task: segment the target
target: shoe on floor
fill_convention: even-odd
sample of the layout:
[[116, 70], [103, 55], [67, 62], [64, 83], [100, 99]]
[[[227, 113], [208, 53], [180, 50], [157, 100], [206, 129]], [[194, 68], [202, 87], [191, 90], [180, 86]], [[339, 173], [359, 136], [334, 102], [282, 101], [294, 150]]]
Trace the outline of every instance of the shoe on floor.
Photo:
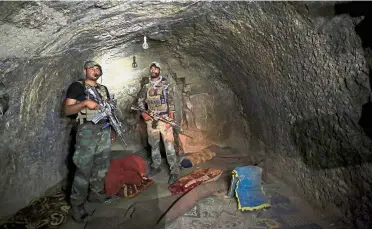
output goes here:
[[155, 168], [151, 167], [151, 169], [148, 175], [148, 179], [149, 177], [150, 179], [155, 177], [155, 176], [161, 172], [161, 169], [159, 168]]
[[169, 178], [168, 184], [173, 184], [174, 182], [178, 180], [178, 174], [171, 174]]
[[84, 205], [84, 209], [86, 213], [90, 216], [92, 216], [95, 210], [95, 208], [89, 205], [89, 204], [88, 200]]
[[72, 206], [69, 213], [72, 217], [75, 222], [80, 223], [85, 223], [85, 219], [88, 215], [88, 214], [84, 209], [83, 205], [79, 206]]
[[112, 199], [112, 196], [108, 195], [104, 193], [99, 193], [91, 192], [89, 195], [88, 200], [89, 202], [94, 203], [103, 203], [107, 201], [108, 200]]

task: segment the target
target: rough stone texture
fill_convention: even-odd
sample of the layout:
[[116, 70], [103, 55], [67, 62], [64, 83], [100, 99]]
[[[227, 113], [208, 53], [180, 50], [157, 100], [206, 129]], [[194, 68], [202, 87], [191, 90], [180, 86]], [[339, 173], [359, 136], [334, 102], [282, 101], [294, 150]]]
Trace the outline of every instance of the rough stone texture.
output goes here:
[[[130, 112], [130, 106], [135, 100], [140, 88], [142, 79], [148, 75], [148, 64], [155, 59], [163, 65], [162, 72], [169, 75], [171, 81], [179, 86], [178, 99], [178, 107], [182, 106], [182, 90], [184, 83], [191, 89], [190, 96], [206, 95], [214, 99], [210, 103], [214, 110], [202, 115], [197, 109], [192, 111], [201, 117], [208, 116], [208, 124], [214, 127], [215, 131], [205, 128], [201, 131], [190, 129], [199, 134], [200, 138], [208, 139], [208, 143], [221, 142], [231, 136], [231, 131], [224, 131], [233, 119], [220, 118], [223, 122], [213, 119], [220, 114], [235, 109], [236, 105], [232, 102], [225, 106], [219, 103], [221, 99], [220, 95], [226, 95], [225, 99], [229, 101], [235, 96], [227, 86], [223, 89], [215, 84], [206, 84], [204, 77], [212, 77], [209, 72], [211, 68], [201, 68], [203, 64], [188, 69], [181, 65], [179, 59], [172, 54], [173, 47], [163, 40], [170, 35], [166, 23], [173, 23], [184, 19], [191, 19], [196, 3], [183, 3], [161, 4], [154, 2], [146, 3], [106, 2], [48, 2], [2, 3], [1, 27], [4, 35], [0, 36], [3, 46], [1, 50], [1, 81], [5, 86], [10, 97], [9, 108], [0, 121], [1, 132], [0, 149], [2, 159], [0, 166], [2, 175], [1, 180], [0, 217], [9, 214], [24, 206], [30, 199], [38, 196], [48, 188], [67, 176], [66, 161], [69, 153], [70, 131], [72, 127], [73, 119], [62, 116], [61, 107], [68, 86], [74, 81], [83, 77], [81, 67], [86, 60], [93, 59], [102, 64], [104, 74], [101, 82], [108, 86], [111, 93], [118, 97], [118, 116], [124, 123], [129, 146], [126, 150], [136, 151], [146, 144], [137, 127], [141, 123], [136, 112]], [[142, 50], [142, 33], [146, 33], [150, 39], [150, 49]], [[132, 69], [132, 54], [136, 54], [138, 65], [137, 69]], [[240, 142], [246, 143], [244, 135]], [[200, 82], [204, 82], [204, 88], [200, 87]], [[182, 110], [177, 116], [183, 116]], [[194, 145], [201, 140], [196, 139]], [[244, 122], [238, 117], [239, 122]]]
[[61, 62], [61, 58], [84, 58], [82, 54], [76, 53], [67, 54], [63, 57], [43, 58], [27, 60], [8, 60], [9, 67], [17, 62], [18, 67], [6, 74], [2, 79], [8, 90], [9, 98], [9, 109], [0, 120], [1, 131], [0, 136], [1, 141], [0, 148], [1, 155], [0, 170], [2, 175], [0, 181], [2, 187], [0, 200], [1, 204], [1, 215], [9, 213], [26, 204], [33, 197], [37, 197], [41, 193], [64, 177], [66, 173], [66, 167], [64, 163], [69, 147], [70, 119], [62, 117], [60, 111], [67, 85], [74, 80], [74, 68], [75, 62]]
[[[1, 168], [1, 215], [11, 213], [63, 177], [65, 172], [63, 161], [68, 150], [69, 119], [61, 117], [59, 111], [67, 85], [81, 75], [80, 65], [89, 57], [98, 61], [104, 66], [103, 82], [119, 96], [119, 115], [127, 123], [131, 149], [138, 148], [140, 135], [133, 135], [139, 124], [137, 113], [129, 113], [130, 104], [136, 98], [142, 78], [146, 76], [148, 63], [154, 60], [160, 61], [164, 69], [184, 92], [178, 94], [181, 111], [178, 115], [187, 133], [198, 133], [196, 142], [189, 141], [189, 149], [197, 149], [210, 142], [233, 145], [245, 153], [264, 150], [272, 171], [279, 175], [309, 199], [337, 215], [345, 216], [361, 228], [367, 228], [372, 210], [371, 201], [371, 142], [357, 123], [361, 116], [362, 105], [366, 103], [369, 95], [368, 69], [361, 40], [354, 31], [354, 26], [361, 21], [360, 17], [352, 18], [345, 14], [334, 15], [334, 3], [250, 2], [122, 2], [49, 2], [1, 3], [1, 42], [3, 46], [0, 52], [1, 79], [10, 94], [9, 109], [0, 120], [1, 136], [0, 144]], [[150, 48], [146, 50], [141, 49], [143, 35], [147, 35]], [[138, 69], [131, 69], [133, 53], [137, 56]]]
[[[240, 99], [243, 109], [249, 121], [251, 133], [266, 142], [267, 154], [270, 159], [272, 170], [292, 184], [308, 198], [327, 209], [353, 220], [357, 219], [364, 223], [370, 221], [371, 205], [371, 179], [368, 175], [371, 171], [371, 140], [367, 138], [358, 124], [361, 114], [362, 105], [367, 101], [369, 93], [368, 84], [368, 70], [359, 38], [355, 34], [353, 20], [346, 15], [329, 17], [333, 5], [326, 4], [313, 7], [309, 3], [306, 9], [303, 4], [279, 3], [211, 3], [211, 11], [199, 19], [197, 24], [190, 22], [187, 26], [173, 34], [179, 45], [176, 51], [179, 55], [186, 53], [204, 61], [211, 63], [221, 71], [221, 80], [231, 87]], [[216, 9], [224, 7], [222, 12]], [[329, 13], [324, 17], [324, 10]]]

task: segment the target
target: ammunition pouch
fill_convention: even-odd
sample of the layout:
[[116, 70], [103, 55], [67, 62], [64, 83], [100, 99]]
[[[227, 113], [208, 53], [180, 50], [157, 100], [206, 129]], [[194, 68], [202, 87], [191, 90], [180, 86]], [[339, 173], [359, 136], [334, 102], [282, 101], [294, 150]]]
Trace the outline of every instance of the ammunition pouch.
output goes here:
[[81, 124], [87, 121], [92, 121], [95, 116], [100, 113], [102, 113], [98, 110], [92, 110], [87, 108], [83, 108], [82, 111], [79, 112], [77, 118], [76, 118], [79, 123], [80, 121], [80, 125]]
[[[85, 118], [80, 118], [79, 121], [80, 123], [78, 124], [83, 124], [89, 122], [91, 122], [93, 124], [92, 120], [89, 120]], [[107, 123], [110, 121], [107, 119], [103, 119], [99, 121], [95, 124], [102, 124]]]

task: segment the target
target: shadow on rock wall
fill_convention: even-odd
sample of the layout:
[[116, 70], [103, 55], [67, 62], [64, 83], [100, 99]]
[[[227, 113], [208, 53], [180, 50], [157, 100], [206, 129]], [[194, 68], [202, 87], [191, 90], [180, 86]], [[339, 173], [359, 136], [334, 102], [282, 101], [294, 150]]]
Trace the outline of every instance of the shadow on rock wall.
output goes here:
[[370, 26], [372, 23], [372, 2], [356, 2], [352, 1], [354, 2], [346, 2], [335, 4], [335, 14], [337, 15], [344, 14], [348, 14], [352, 17], [364, 17], [355, 27], [355, 31], [360, 37], [362, 41], [362, 44], [363, 48], [370, 47], [372, 46], [372, 36], [370, 33]]
[[69, 137], [69, 146], [67, 155], [65, 159], [64, 160], [64, 165], [66, 166], [67, 170], [67, 174], [65, 178], [64, 179], [64, 183], [62, 189], [65, 193], [66, 195], [66, 199], [69, 203], [70, 199], [70, 196], [75, 173], [76, 171], [76, 166], [73, 161], [73, 157], [75, 149], [76, 140], [77, 126], [73, 124]]
[[291, 137], [294, 144], [299, 150], [304, 163], [313, 169], [327, 169], [357, 165], [372, 162], [372, 154], [370, 150], [371, 145], [370, 140], [363, 135], [363, 132], [359, 131], [355, 123], [348, 114], [342, 113], [340, 114], [326, 115], [296, 122], [292, 127], [291, 133]]
[[371, 139], [372, 139], [372, 102], [370, 101], [362, 106], [362, 112], [361, 117], [358, 123], [363, 129], [365, 134]]
[[372, 45], [372, 36], [370, 32], [370, 29], [372, 25], [372, 2], [365, 1], [367, 2], [346, 2], [335, 4], [335, 15], [347, 14], [354, 18], [361, 20], [359, 22], [355, 20], [355, 31], [360, 38], [362, 42], [362, 46], [364, 49], [366, 59], [370, 69], [369, 71], [370, 87], [372, 90], [372, 49], [371, 51]]
[[9, 96], [6, 90], [6, 89], [5, 85], [1, 82], [0, 83], [0, 117], [6, 114], [4, 113], [8, 110], [9, 106]]

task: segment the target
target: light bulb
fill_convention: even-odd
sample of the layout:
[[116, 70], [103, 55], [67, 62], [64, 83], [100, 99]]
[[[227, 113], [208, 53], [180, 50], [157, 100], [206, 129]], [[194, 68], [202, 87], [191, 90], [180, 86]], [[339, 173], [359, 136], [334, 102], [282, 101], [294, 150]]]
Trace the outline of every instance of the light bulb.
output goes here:
[[136, 60], [136, 58], [134, 55], [133, 57], [132, 68], [137, 68], [138, 64], [137, 66]]
[[144, 41], [142, 45], [143, 49], [148, 49], [149, 47], [147, 43], [147, 39], [145, 35], [144, 37]]

